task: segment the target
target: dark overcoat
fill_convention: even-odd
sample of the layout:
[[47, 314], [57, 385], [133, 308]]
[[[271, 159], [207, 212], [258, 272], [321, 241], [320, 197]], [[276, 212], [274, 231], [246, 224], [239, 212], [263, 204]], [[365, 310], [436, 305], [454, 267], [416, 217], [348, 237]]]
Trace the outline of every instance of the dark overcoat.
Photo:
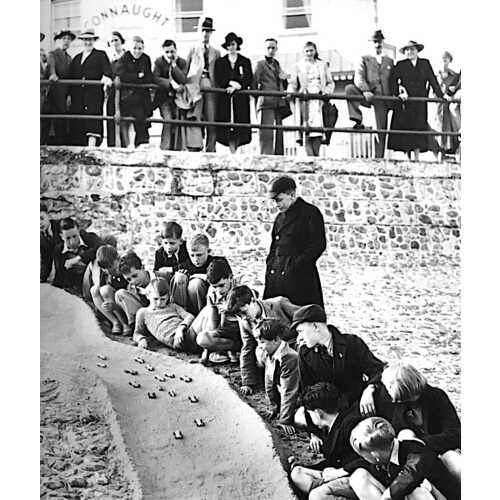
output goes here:
[[[93, 49], [82, 64], [82, 53], [77, 54], [72, 61], [71, 66], [71, 78], [79, 80], [101, 80], [102, 76], [112, 77], [111, 66], [107, 54], [101, 50]], [[71, 114], [98, 115], [103, 115], [104, 91], [102, 85], [71, 85]], [[102, 138], [103, 134], [103, 120], [72, 120], [72, 137], [74, 145], [86, 145], [88, 141], [87, 136], [88, 133], [97, 134]]]
[[286, 212], [278, 214], [275, 220], [272, 231], [272, 242], [266, 262], [266, 269], [264, 299], [279, 296], [285, 296], [294, 304], [300, 305], [317, 304], [323, 307], [323, 296], [319, 274], [316, 266], [316, 262], [326, 248], [326, 241], [323, 217], [319, 209], [299, 197], [296, 201]]
[[[428, 97], [430, 85], [438, 97], [444, 96], [428, 59], [418, 58], [415, 66], [407, 59], [398, 62], [391, 73], [390, 80], [391, 93], [397, 97], [399, 93], [399, 85], [404, 86], [409, 97]], [[390, 130], [409, 130], [422, 131], [429, 130], [426, 102], [407, 102], [395, 102], [391, 123]], [[388, 148], [393, 150], [406, 152], [416, 149], [427, 151], [430, 143], [428, 137], [424, 135], [402, 134], [389, 133]]]
[[[239, 53], [233, 69], [227, 55], [215, 61], [215, 76], [217, 87], [226, 89], [231, 81], [235, 81], [239, 83], [244, 91], [252, 88], [253, 74], [250, 60]], [[246, 123], [250, 123], [250, 113], [249, 96], [239, 94], [236, 91], [231, 98], [228, 94], [224, 93], [217, 94], [216, 121], [221, 122]], [[222, 144], [228, 146], [230, 137], [236, 138], [236, 146], [240, 146], [251, 142], [251, 128], [243, 128], [217, 127], [217, 142]], [[231, 102], [232, 104], [233, 115], [231, 118]]]
[[328, 353], [325, 346], [317, 346], [309, 348], [303, 344], [299, 350], [299, 368], [302, 389], [319, 382], [331, 382], [336, 386], [340, 393], [344, 395], [348, 405], [356, 402], [360, 397], [369, 380], [380, 374], [385, 366], [384, 362], [376, 357], [361, 338], [352, 334], [342, 334], [333, 326], [329, 325], [328, 328], [332, 336], [333, 344], [333, 357]]
[[59, 225], [59, 221], [52, 220], [50, 221], [51, 229], [51, 234], [44, 233], [40, 232], [40, 282], [46, 282], [52, 270], [54, 251], [57, 246], [62, 243], [60, 235]]

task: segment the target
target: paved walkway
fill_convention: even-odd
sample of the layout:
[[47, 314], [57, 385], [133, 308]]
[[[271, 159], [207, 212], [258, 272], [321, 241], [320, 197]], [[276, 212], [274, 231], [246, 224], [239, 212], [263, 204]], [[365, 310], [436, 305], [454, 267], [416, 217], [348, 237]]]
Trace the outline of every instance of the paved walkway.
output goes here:
[[[188, 364], [184, 361], [153, 352], [140, 352], [147, 363], [155, 367], [155, 371], [149, 372], [133, 360], [139, 353], [136, 348], [109, 340], [102, 333], [91, 310], [83, 301], [49, 285], [41, 285], [41, 350], [67, 357], [97, 373], [106, 385], [131, 458], [137, 470], [145, 498], [154, 499], [226, 499], [261, 498], [282, 500], [293, 497], [285, 474], [273, 448], [271, 437], [260, 418], [230, 389], [224, 378], [199, 365]], [[167, 389], [163, 392], [156, 391], [160, 383], [153, 378], [155, 374], [163, 374], [167, 369], [177, 376], [161, 384]], [[184, 440], [175, 440], [172, 434], [175, 429], [183, 430]], [[197, 428], [193, 422], [195, 418], [203, 418], [207, 427]], [[125, 374], [124, 369], [137, 369], [140, 375], [133, 377]], [[145, 393], [155, 389], [159, 399], [150, 400]], [[128, 385], [130, 379], [142, 383], [139, 390]], [[187, 399], [192, 393], [200, 399], [195, 405]], [[192, 383], [180, 381], [181, 374], [192, 377]], [[170, 397], [167, 392], [172, 389], [178, 394], [175, 398]], [[107, 355], [108, 361], [98, 359], [97, 354]], [[107, 363], [107, 368], [97, 367], [97, 363]]]

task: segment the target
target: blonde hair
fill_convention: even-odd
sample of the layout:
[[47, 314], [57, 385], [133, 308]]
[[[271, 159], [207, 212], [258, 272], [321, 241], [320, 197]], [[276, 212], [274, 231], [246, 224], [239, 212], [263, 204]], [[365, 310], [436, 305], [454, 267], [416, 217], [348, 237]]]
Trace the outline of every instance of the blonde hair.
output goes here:
[[370, 417], [358, 423], [351, 432], [350, 439], [350, 444], [354, 451], [359, 454], [362, 452], [368, 452], [380, 449], [386, 449], [390, 447], [395, 437], [395, 432], [393, 427], [386, 419], [379, 417]]
[[396, 402], [405, 402], [419, 397], [427, 384], [426, 378], [413, 366], [402, 361], [398, 361], [385, 368], [382, 374], [382, 382], [392, 398]]
[[166, 296], [170, 296], [170, 288], [169, 283], [166, 279], [162, 278], [154, 278], [156, 279], [152, 279], [149, 285], [149, 289], [156, 291], [160, 297]]
[[209, 240], [207, 236], [205, 234], [201, 233], [196, 233], [189, 241], [189, 247], [192, 248], [202, 246], [208, 248], [209, 248]]

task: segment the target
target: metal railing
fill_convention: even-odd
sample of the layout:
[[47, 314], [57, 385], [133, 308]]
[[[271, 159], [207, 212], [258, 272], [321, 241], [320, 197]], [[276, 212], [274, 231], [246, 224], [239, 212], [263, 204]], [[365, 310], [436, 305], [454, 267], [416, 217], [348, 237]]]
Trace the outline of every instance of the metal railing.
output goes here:
[[[392, 134], [461, 137], [461, 132], [449, 132], [429, 130], [401, 130], [368, 128], [360, 129], [354, 129], [350, 127], [311, 127], [307, 125], [277, 125], [254, 123], [247, 123], [208, 121], [198, 121], [177, 119], [147, 118], [142, 120], [147, 123], [158, 123], [192, 127], [207, 127], [205, 126], [258, 129], [279, 130], [286, 132], [300, 131], [304, 133], [315, 132], [320, 132], [368, 134]], [[120, 110], [121, 88], [161, 89], [160, 85], [152, 83], [137, 84], [122, 82], [119, 77], [115, 77], [112, 86], [114, 93], [115, 114], [113, 116], [103, 115], [67, 114], [54, 114], [44, 113], [40, 115], [40, 119], [91, 119], [115, 122], [115, 142], [119, 148], [121, 144], [120, 123], [125, 122], [136, 121], [137, 118], [130, 116], [122, 116]], [[233, 95], [247, 95], [256, 98], [260, 96], [277, 97], [285, 97], [289, 99], [308, 100], [318, 99], [326, 101], [333, 100], [340, 100], [363, 101], [365, 96], [349, 96], [338, 93], [328, 94], [316, 93], [267, 91], [259, 90], [236, 90]], [[56, 81], [40, 80], [40, 85], [44, 86], [63, 85], [97, 86], [104, 86], [100, 80], [77, 80], [61, 79]], [[461, 99], [451, 99], [424, 97], [408, 97], [407, 102], [421, 102], [442, 103], [446, 105], [453, 103], [461, 103]], [[382, 101], [395, 103], [401, 101], [398, 97], [390, 96], [373, 96], [373, 101]], [[226, 93], [225, 89], [219, 88], [199, 89], [208, 93]]]

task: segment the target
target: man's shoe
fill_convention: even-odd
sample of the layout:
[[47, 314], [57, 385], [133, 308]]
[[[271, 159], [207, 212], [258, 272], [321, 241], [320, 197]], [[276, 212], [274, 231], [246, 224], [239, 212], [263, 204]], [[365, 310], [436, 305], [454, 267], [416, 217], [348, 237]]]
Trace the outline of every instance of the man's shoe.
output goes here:
[[209, 360], [211, 363], [218, 364], [226, 363], [230, 360], [228, 356], [224, 353], [212, 352], [209, 356]]
[[361, 123], [356, 122], [352, 128], [355, 130], [361, 130], [365, 129], [364, 125]]

